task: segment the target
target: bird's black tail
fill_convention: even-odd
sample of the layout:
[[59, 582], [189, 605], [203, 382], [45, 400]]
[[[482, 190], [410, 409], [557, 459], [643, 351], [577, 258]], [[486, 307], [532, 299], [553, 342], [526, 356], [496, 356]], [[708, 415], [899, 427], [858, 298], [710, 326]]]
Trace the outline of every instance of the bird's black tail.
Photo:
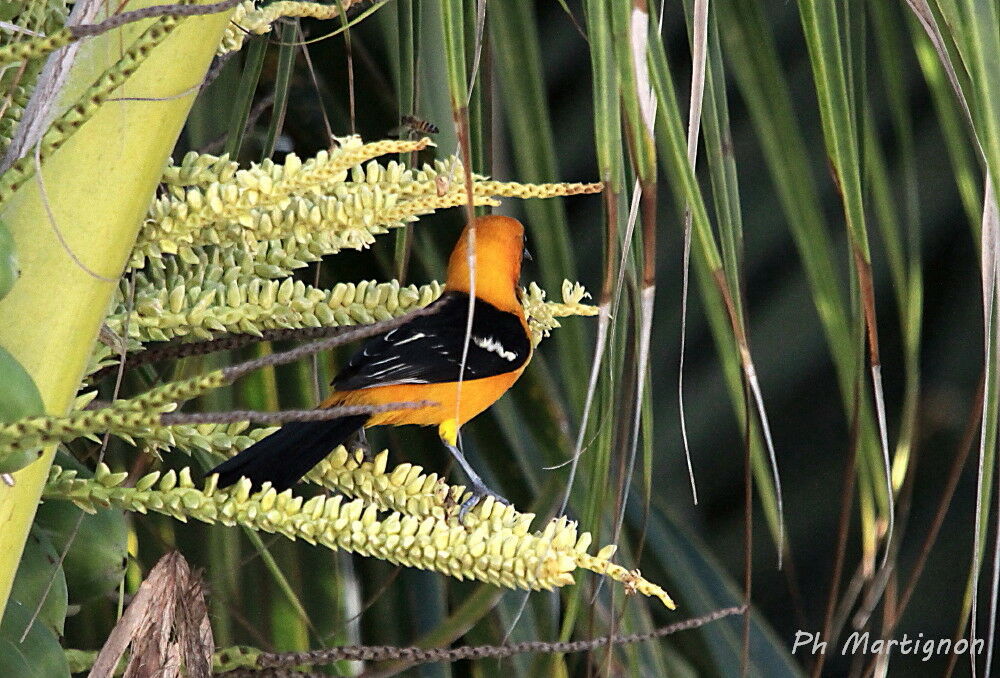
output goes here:
[[219, 473], [219, 487], [225, 487], [233, 484], [243, 477], [248, 477], [256, 488], [268, 480], [276, 490], [281, 491], [292, 486], [313, 467], [366, 423], [369, 415], [355, 415], [332, 420], [307, 422], [292, 422], [284, 424], [278, 431], [264, 438], [211, 470], [208, 474]]

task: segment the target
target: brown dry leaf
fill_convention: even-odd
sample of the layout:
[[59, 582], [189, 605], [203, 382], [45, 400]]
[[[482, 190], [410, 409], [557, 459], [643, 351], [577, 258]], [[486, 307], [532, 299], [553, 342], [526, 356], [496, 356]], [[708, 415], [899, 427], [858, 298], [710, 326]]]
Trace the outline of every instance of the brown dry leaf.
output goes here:
[[175, 627], [181, 660], [185, 668], [185, 675], [189, 678], [197, 676], [210, 676], [212, 667], [212, 659], [215, 649], [204, 593], [203, 582], [196, 572], [190, 579], [188, 589], [178, 599], [177, 613], [178, 617], [175, 623]]
[[107, 640], [89, 674], [89, 678], [111, 678], [126, 650], [131, 646], [131, 654], [125, 670], [125, 678], [202, 678], [211, 676], [211, 660], [214, 644], [205, 605], [203, 587], [199, 576], [192, 573], [185, 559], [176, 551], [164, 556], [151, 571]]

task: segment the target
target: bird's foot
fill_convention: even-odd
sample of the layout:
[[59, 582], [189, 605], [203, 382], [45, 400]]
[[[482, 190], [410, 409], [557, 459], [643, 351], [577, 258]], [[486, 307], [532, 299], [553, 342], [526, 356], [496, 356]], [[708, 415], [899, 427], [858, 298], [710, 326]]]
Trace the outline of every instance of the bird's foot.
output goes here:
[[365, 462], [370, 462], [374, 461], [374, 456], [367, 440], [364, 427], [349, 437], [347, 446], [350, 451], [361, 450]]
[[491, 497], [497, 502], [503, 505], [510, 505], [511, 502], [501, 495], [480, 482], [473, 482], [471, 485], [471, 496], [463, 502], [459, 510], [458, 516], [460, 523], [464, 523], [465, 518], [471, 510], [487, 497]]

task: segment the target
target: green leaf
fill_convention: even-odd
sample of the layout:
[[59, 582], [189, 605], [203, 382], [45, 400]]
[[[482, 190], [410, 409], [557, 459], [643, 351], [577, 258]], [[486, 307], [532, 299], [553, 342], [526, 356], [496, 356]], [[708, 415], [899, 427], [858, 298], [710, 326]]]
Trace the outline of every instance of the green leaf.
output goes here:
[[9, 600], [0, 625], [0, 665], [5, 676], [17, 676], [21, 678], [57, 678], [70, 675], [69, 667], [64, 653], [56, 634], [44, 624], [37, 622], [33, 624], [22, 642], [21, 636], [31, 619], [33, 608], [17, 602], [12, 596]]
[[[44, 406], [36, 385], [29, 374], [7, 350], [0, 346], [0, 422], [11, 422], [24, 417], [40, 414], [44, 411]], [[11, 454], [0, 459], [0, 473], [11, 473], [27, 465], [39, 457], [43, 450], [37, 449]]]
[[6, 1], [8, 2], [0, 2], [0, 20], [9, 21], [13, 19], [21, 8], [21, 2]]
[[0, 221], [0, 300], [7, 295], [20, 275], [14, 240], [4, 221]]
[[40, 414], [45, 410], [41, 397], [35, 384], [31, 377], [15, 358], [4, 348], [0, 345], [0, 422], [11, 422], [21, 418]]
[[[50, 501], [39, 506], [35, 522], [35, 529], [51, 541], [60, 554], [70, 545], [64, 561], [64, 567], [70, 602], [80, 604], [109, 593], [118, 587], [124, 575], [127, 556], [127, 527], [123, 511], [104, 509], [92, 514], [83, 513], [79, 508], [66, 502]], [[70, 456], [59, 452], [55, 462], [63, 467], [77, 469], [81, 477], [90, 477], [90, 473]]]
[[42, 623], [58, 635], [62, 635], [68, 602], [66, 579], [65, 574], [59, 562], [60, 555], [47, 535], [37, 529], [33, 529], [29, 535], [13, 585], [10, 598], [21, 604], [33, 615], [38, 608], [37, 621]]
[[[669, 514], [662, 501], [656, 501], [646, 526], [647, 560], [655, 561], [649, 573], [655, 573], [656, 581], [664, 583], [684, 613], [695, 616], [742, 604], [743, 594], [710, 554], [708, 547], [683, 529]], [[787, 651], [787, 644], [771, 629], [757, 612], [752, 612], [750, 634], [750, 666], [747, 674], [741, 674], [742, 617], [734, 616], [708, 624], [685, 638], [695, 635], [705, 647], [700, 651], [685, 654], [703, 657], [702, 671], [724, 676], [752, 675], [771, 678], [796, 677], [804, 675]], [[628, 521], [637, 528], [643, 517], [637, 504], [632, 504]], [[651, 564], [647, 563], [642, 566], [644, 574]]]
[[225, 151], [230, 157], [237, 158], [245, 135], [250, 132], [246, 127], [253, 102], [254, 93], [262, 70], [267, 48], [267, 40], [263, 37], [258, 37], [249, 41], [243, 70], [236, 99], [229, 122], [229, 128], [226, 142]]

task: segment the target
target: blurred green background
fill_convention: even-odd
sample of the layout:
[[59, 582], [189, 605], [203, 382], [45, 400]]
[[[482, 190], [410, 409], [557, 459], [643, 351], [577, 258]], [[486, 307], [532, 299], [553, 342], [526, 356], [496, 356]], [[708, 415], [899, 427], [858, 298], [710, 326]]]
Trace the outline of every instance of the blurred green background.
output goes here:
[[[726, 73], [725, 92], [743, 228], [742, 289], [750, 343], [774, 438], [783, 487], [789, 556], [782, 571], [758, 501], [753, 544], [753, 630], [750, 675], [796, 675], [812, 668], [812, 657], [789, 656], [796, 630], [821, 630], [837, 551], [838, 515], [852, 436], [833, 361], [780, 191], [783, 178], [767, 157], [766, 143], [804, 147], [821, 227], [828, 234], [837, 286], [849, 300], [851, 260], [841, 202], [827, 156], [810, 55], [796, 3], [718, 0], [711, 14]], [[973, 167], [972, 198], [982, 186], [967, 134], [948, 137], [940, 122], [958, 119], [953, 99], [935, 98], [916, 56], [926, 43], [904, 3], [849, 2], [841, 8], [851, 25], [859, 99], [853, 112], [871, 129], [884, 162], [886, 193], [875, 194], [868, 167], [863, 171], [891, 450], [899, 436], [907, 375], [898, 301], [887, 245], [919, 241], [924, 327], [919, 346], [919, 392], [910, 475], [897, 502], [898, 578], [888, 587], [898, 595], [920, 552], [972, 410], [983, 361], [983, 326], [977, 238], [978, 204], [960, 193], [956, 177]], [[630, 564], [641, 544], [643, 574], [667, 586], [682, 606], [676, 614], [604, 589], [592, 605], [593, 581], [562, 594], [532, 594], [511, 636], [515, 640], [597, 635], [612, 629], [610, 610], [626, 610], [617, 631], [640, 630], [739, 603], [744, 560], [744, 429], [737, 419], [707, 312], [720, 306], [692, 281], [687, 327], [685, 409], [700, 502], [693, 506], [682, 445], [677, 387], [680, 356], [684, 209], [666, 171], [659, 176], [656, 304], [652, 335], [646, 437], [650, 466], [639, 471], [623, 536], [622, 561]], [[188, 525], [145, 515], [128, 521], [138, 549], [129, 571], [131, 587], [165, 549], [176, 546], [207, 573], [217, 642], [289, 651], [338, 643], [393, 644], [500, 643], [517, 615], [524, 597], [265, 536], [271, 566], [240, 530]], [[247, 95], [255, 55], [264, 52], [249, 125], [238, 151], [242, 161], [260, 161], [285, 87], [281, 59], [293, 59], [283, 126], [272, 157], [312, 155], [330, 144], [326, 122], [336, 136], [356, 132], [368, 141], [399, 134], [402, 20], [413, 10], [417, 82], [415, 114], [441, 128], [423, 161], [456, 150], [439, 4], [395, 0], [351, 28], [349, 54], [343, 34], [308, 44], [311, 72], [291, 22], [230, 59], [200, 96], [175, 152], [233, 149], [233, 105]], [[580, 1], [519, 3], [502, 0], [486, 5], [487, 29], [472, 124], [478, 131], [474, 169], [504, 181], [598, 181], [591, 47], [574, 22], [587, 25]], [[527, 374], [502, 403], [467, 428], [473, 463], [519, 507], [552, 511], [566, 483], [569, 469], [544, 470], [572, 455], [593, 353], [596, 319], [573, 318], [542, 346]], [[419, 667], [404, 675], [668, 675], [738, 675], [741, 621], [733, 618], [659, 642], [616, 650], [609, 665], [602, 651], [557, 662], [542, 656]], [[554, 205], [507, 201], [499, 211], [525, 220], [536, 261], [525, 268], [524, 281], [538, 280], [556, 297], [561, 279], [579, 280], [597, 296], [603, 276], [605, 212], [600, 196], [583, 196]], [[971, 562], [976, 483], [974, 448], [913, 598], [895, 633], [951, 638], [959, 623]], [[611, 482], [596, 496], [584, 473], [570, 514], [586, 521], [585, 501], [597, 499], [602, 540], [610, 533], [627, 445], [616, 432], [630, 429], [637, 266], [630, 259], [617, 338], [588, 435], [611, 455]], [[199, 403], [204, 409], [299, 407], [316, 403], [312, 367], [303, 363], [263, 373], [245, 385], [221, 391]], [[368, 252], [344, 252], [296, 274], [309, 283], [393, 278], [399, 239], [387, 234]], [[420, 219], [406, 282], [442, 279], [444, 259], [461, 226], [464, 213], [456, 209]], [[791, 138], [770, 139], [750, 100], [769, 97], [751, 79], [773, 47], [780, 70], [770, 75], [787, 88], [797, 129], [776, 127]], [[665, 3], [662, 38], [682, 111], [687, 110], [692, 54], [683, 4]], [[439, 472], [448, 466], [433, 432], [406, 429], [369, 434], [374, 447]], [[97, 649], [114, 621], [117, 593], [90, 601], [66, 621], [66, 646]], [[893, 659], [889, 675], [942, 675], [949, 657]], [[860, 565], [862, 547], [857, 509], [852, 511], [841, 592]], [[182, 375], [253, 355], [247, 351], [185, 362], [174, 373]], [[125, 469], [150, 463], [114, 441], [108, 459]], [[878, 200], [912, 233], [886, 241]], [[837, 654], [827, 658], [824, 675], [856, 675], [862, 667]], [[318, 363], [320, 392], [349, 348]], [[302, 20], [302, 36], [317, 39], [339, 23]], [[698, 174], [707, 201], [713, 194], [703, 147]], [[466, 7], [466, 44], [474, 43], [474, 6]], [[188, 460], [165, 458], [164, 465], [180, 467]], [[857, 397], [871, 405], [870, 386]], [[962, 171], [952, 162], [964, 151]]]

